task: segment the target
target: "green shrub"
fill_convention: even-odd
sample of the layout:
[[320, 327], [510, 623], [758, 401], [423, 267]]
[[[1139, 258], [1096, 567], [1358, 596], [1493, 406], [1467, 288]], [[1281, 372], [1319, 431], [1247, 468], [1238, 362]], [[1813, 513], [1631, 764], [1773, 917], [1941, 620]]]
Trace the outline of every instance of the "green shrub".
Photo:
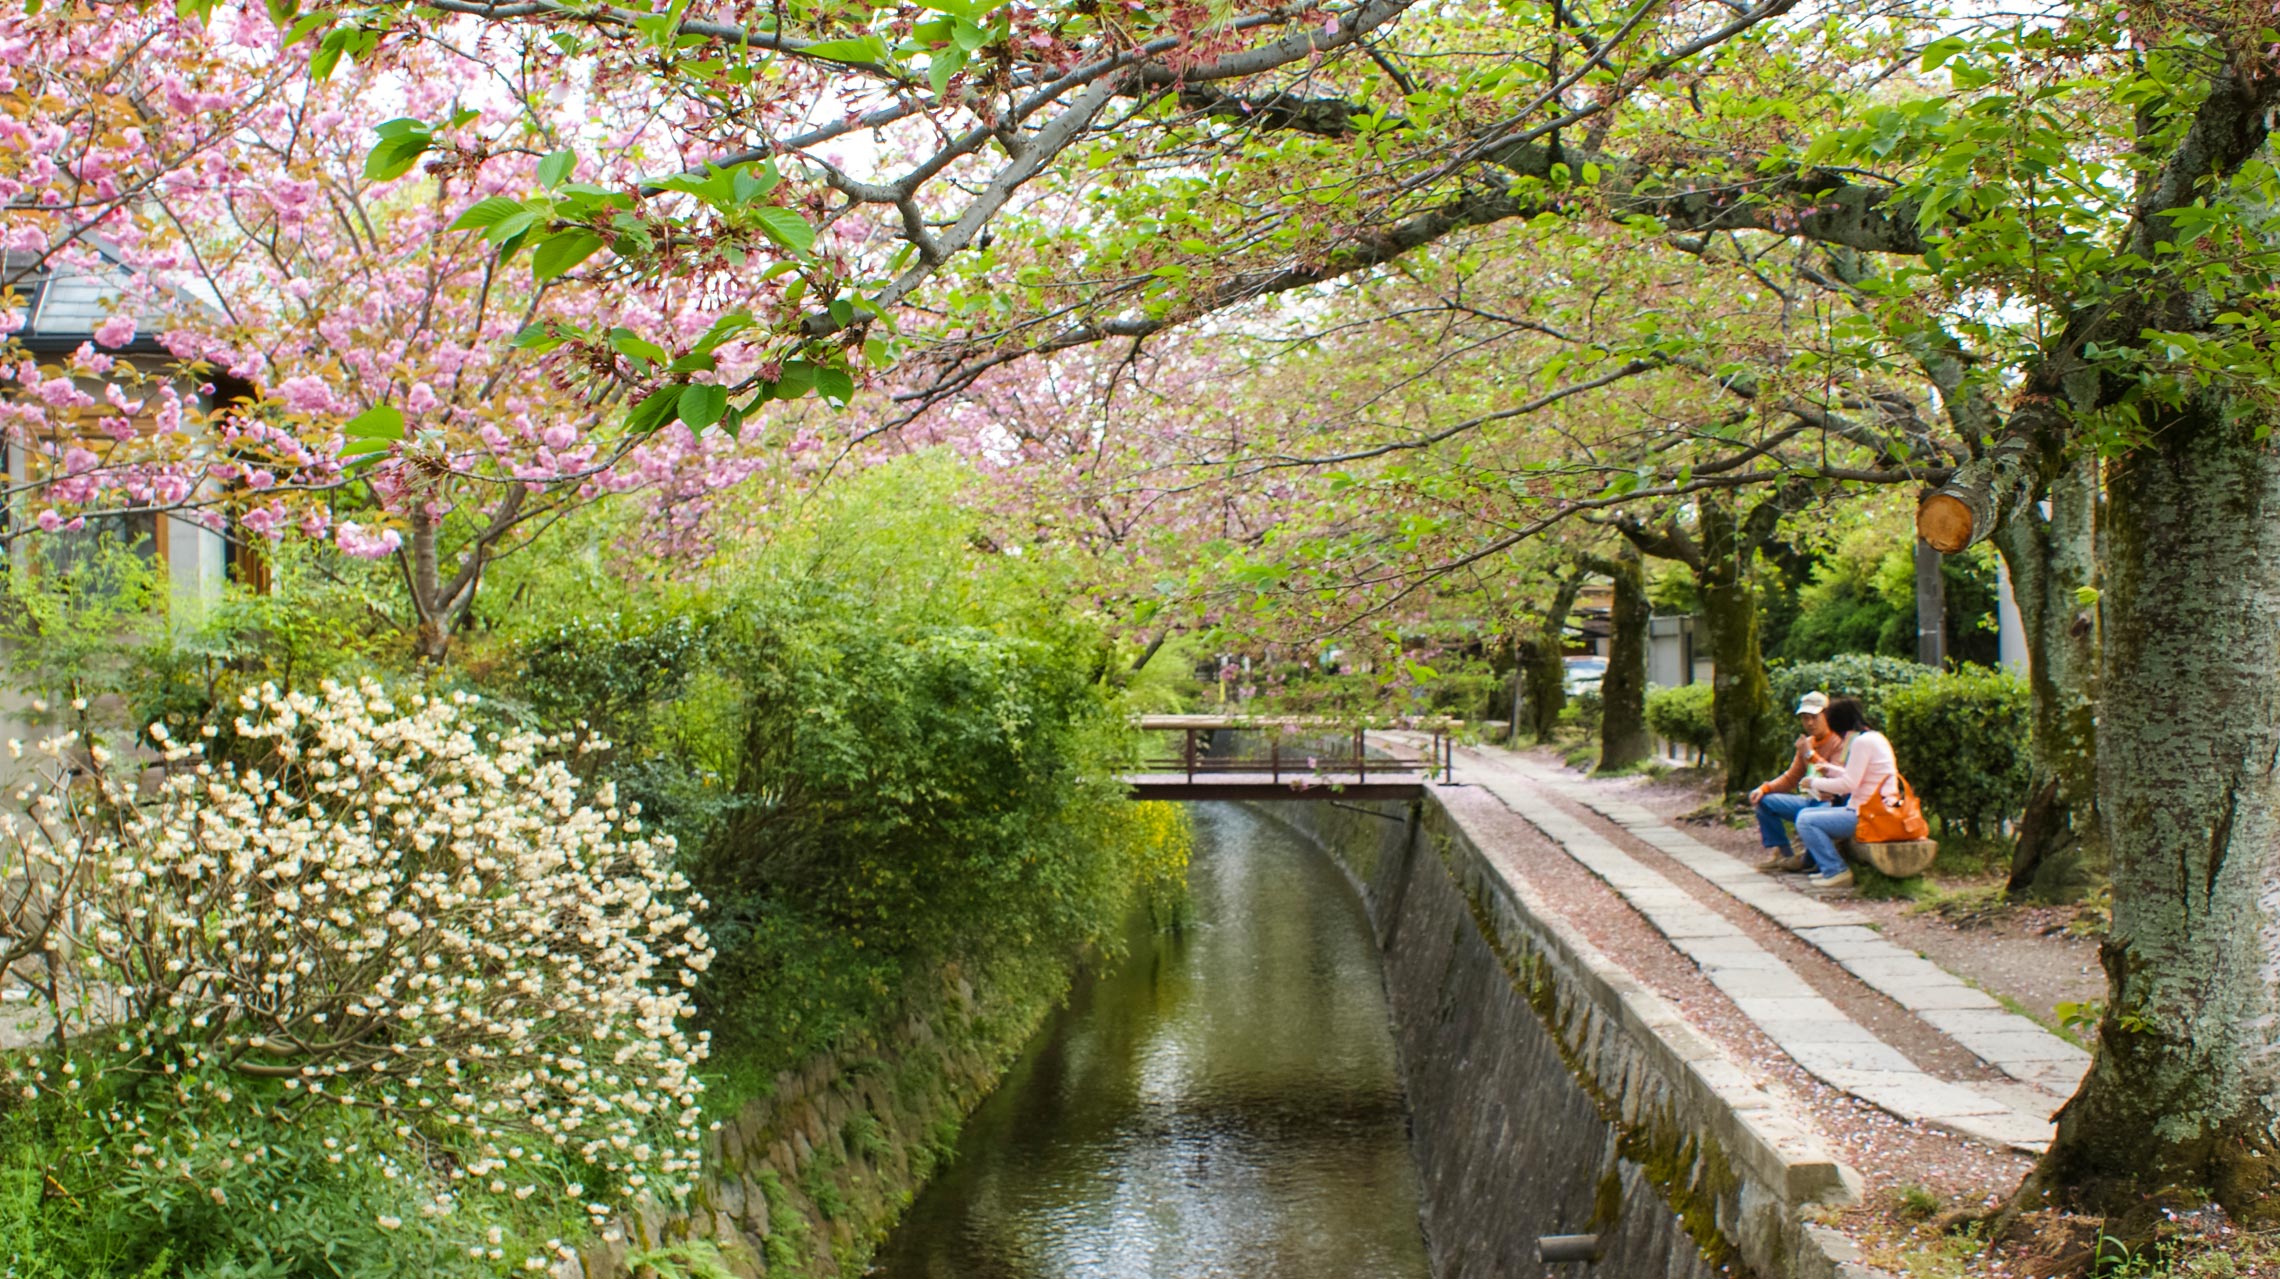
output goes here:
[[1712, 715], [1712, 686], [1706, 683], [1696, 683], [1672, 688], [1651, 689], [1646, 698], [1645, 715], [1649, 728], [1659, 736], [1708, 754], [1716, 751], [1717, 731]]
[[1975, 837], [2021, 815], [2030, 782], [2028, 740], [2031, 729], [2030, 693], [2024, 681], [2006, 672], [1983, 667], [1964, 667], [1954, 672], [1931, 674], [1890, 691], [1884, 706], [1899, 765], [1926, 807], [1947, 825], [1959, 822]]
[[[36, 1279], [150, 1276], [154, 1279], [314, 1279], [326, 1275], [379, 1279], [495, 1279], [536, 1257], [548, 1268], [559, 1260], [548, 1239], [576, 1243], [584, 1230], [584, 1199], [566, 1199], [553, 1189], [578, 1175], [571, 1161], [542, 1150], [515, 1171], [550, 1190], [530, 1197], [465, 1193], [473, 1187], [445, 1170], [464, 1167], [476, 1152], [400, 1135], [391, 1122], [363, 1107], [301, 1104], [275, 1084], [208, 1069], [157, 1077], [108, 1050], [75, 1050], [69, 1057], [78, 1088], [35, 1088], [30, 1081], [60, 1077], [56, 1053], [10, 1054], [0, 1070], [10, 1095], [0, 1110], [0, 1274]], [[589, 1197], [608, 1190], [588, 1182]]]
[[1604, 699], [1601, 692], [1596, 686], [1585, 690], [1571, 698], [1563, 711], [1563, 719], [1570, 721], [1580, 728], [1587, 740], [1597, 738], [1601, 730], [1604, 713]]
[[1930, 667], [1893, 657], [1854, 653], [1821, 661], [1774, 668], [1768, 672], [1773, 701], [1784, 716], [1779, 726], [1784, 748], [1794, 735], [1790, 715], [1804, 694], [1818, 690], [1833, 698], [1843, 696], [1859, 699], [1871, 727], [1884, 728], [1884, 708], [1892, 692], [1935, 673]]
[[[958, 476], [921, 460], [868, 473], [700, 585], [599, 591], [607, 609], [520, 628], [502, 662], [527, 713], [546, 727], [607, 738], [586, 764], [679, 841], [681, 865], [708, 903], [703, 921], [719, 952], [695, 992], [714, 1046], [706, 1106], [718, 1116], [767, 1088], [778, 1071], [870, 1036], [898, 1015], [912, 984], [954, 961], [981, 971], [1047, 955], [1054, 973], [1090, 942], [1107, 942], [1134, 905], [1172, 914], [1185, 884], [1186, 823], [1177, 809], [1131, 804], [1111, 781], [1127, 741], [1115, 685], [1130, 663], [1095, 624], [1050, 605], [1061, 569], [1044, 557], [1015, 557], [979, 547], [954, 493]], [[1181, 655], [1168, 646], [1147, 668], [1176, 669]]]

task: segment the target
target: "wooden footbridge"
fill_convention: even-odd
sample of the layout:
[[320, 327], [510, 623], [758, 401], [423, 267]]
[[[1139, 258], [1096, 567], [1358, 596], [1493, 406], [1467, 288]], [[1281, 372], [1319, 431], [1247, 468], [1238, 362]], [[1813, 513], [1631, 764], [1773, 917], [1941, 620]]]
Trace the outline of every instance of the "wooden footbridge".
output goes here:
[[1431, 734], [1430, 748], [1423, 756], [1405, 749], [1372, 753], [1367, 731], [1339, 721], [1305, 717], [1153, 715], [1132, 720], [1144, 743], [1136, 770], [1124, 776], [1131, 798], [1153, 800], [1398, 800], [1419, 797], [1428, 783], [1449, 781], [1453, 763], [1453, 740], [1444, 727], [1422, 726], [1417, 731]]

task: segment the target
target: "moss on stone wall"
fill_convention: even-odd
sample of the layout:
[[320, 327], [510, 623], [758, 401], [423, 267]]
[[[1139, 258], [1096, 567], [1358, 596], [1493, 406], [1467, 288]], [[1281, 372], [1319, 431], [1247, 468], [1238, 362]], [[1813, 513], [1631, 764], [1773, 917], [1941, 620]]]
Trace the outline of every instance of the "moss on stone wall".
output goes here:
[[951, 1157], [963, 1119], [992, 1091], [1030, 1037], [1069, 988], [1070, 965], [1034, 957], [1000, 962], [984, 974], [948, 966], [906, 997], [897, 1014], [833, 1053], [778, 1075], [772, 1087], [719, 1125], [710, 1140], [704, 1176], [683, 1212], [646, 1211], [630, 1215], [558, 1274], [561, 1279], [647, 1279], [651, 1276], [723, 1274], [740, 1279], [850, 1279], [863, 1273], [877, 1245], [928, 1178]]

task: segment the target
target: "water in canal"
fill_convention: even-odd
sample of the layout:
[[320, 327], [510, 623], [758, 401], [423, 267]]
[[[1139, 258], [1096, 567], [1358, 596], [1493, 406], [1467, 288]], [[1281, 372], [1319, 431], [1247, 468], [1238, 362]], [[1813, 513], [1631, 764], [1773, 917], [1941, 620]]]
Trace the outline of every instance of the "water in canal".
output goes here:
[[963, 1131], [955, 1159], [917, 1199], [879, 1255], [874, 1274], [895, 1279], [1429, 1279], [1405, 1118], [1378, 961], [1362, 910], [1329, 861], [1278, 824], [1237, 806], [1195, 806], [1194, 921], [1179, 936], [1137, 937], [1125, 964], [1081, 986]]

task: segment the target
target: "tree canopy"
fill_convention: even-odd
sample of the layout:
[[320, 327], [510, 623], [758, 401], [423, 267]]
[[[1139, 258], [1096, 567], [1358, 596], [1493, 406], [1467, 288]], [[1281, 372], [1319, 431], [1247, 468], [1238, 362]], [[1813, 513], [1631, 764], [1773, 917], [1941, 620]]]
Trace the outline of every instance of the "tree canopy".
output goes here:
[[[531, 0], [305, 5], [25, 3], [0, 17], [7, 285], [19, 293], [66, 270], [117, 280], [115, 312], [72, 350], [10, 339], [11, 538], [115, 509], [193, 510], [259, 537], [301, 529], [400, 566], [425, 651], [439, 658], [491, 560], [572, 503], [637, 489], [678, 513], [755, 474], [812, 476], [879, 450], [946, 441], [999, 472], [1024, 537], [1096, 551], [1101, 599], [1143, 625], [1175, 599], [1220, 622], [1236, 604], [1326, 631], [1550, 544], [1671, 559], [1692, 575], [1720, 671], [1715, 713], [1732, 768], [1769, 713], [1752, 582], [1808, 514], [1875, 484], [1925, 490], [1918, 528], [1946, 553], [1994, 538], [2020, 594], [2036, 659], [2036, 831], [2110, 848], [2116, 890], [2105, 1047], [2033, 1189], [2108, 1207], [2169, 1185], [2205, 1185], [2236, 1210], [2269, 1199], [2280, 1144], [2277, 941], [2265, 901], [2280, 864], [2280, 679], [2268, 657], [2280, 620], [2280, 463], [2267, 442], [2280, 380], [2272, 353], [2280, 19], [2265, 0], [1967, 8], [1732, 0], [1206, 3], [1201, 0], [672, 3], [649, 9]], [[149, 332], [165, 356], [122, 359]]]

